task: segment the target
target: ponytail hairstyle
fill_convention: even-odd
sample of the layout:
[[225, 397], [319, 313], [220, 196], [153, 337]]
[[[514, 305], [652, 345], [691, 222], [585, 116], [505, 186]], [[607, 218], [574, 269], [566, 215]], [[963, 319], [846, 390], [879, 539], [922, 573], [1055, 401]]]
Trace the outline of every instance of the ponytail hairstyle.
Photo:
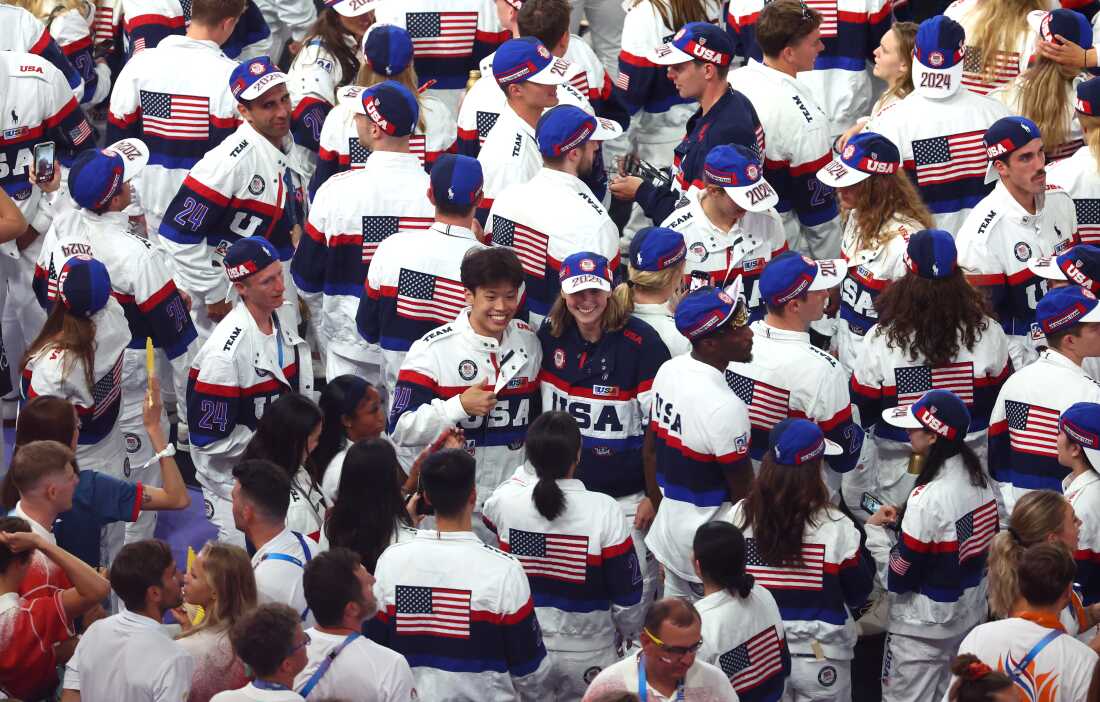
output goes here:
[[721, 521], [710, 521], [697, 528], [693, 542], [694, 557], [698, 564], [700, 575], [705, 582], [720, 586], [731, 594], [744, 598], [748, 596], [754, 586], [754, 577], [746, 572], [746, 550], [744, 537], [739, 529], [730, 523]]
[[1005, 674], [995, 671], [972, 654], [959, 654], [950, 662], [950, 671], [956, 678], [949, 689], [948, 696], [950, 702], [993, 702], [995, 693], [1011, 690], [1013, 683]]
[[684, 262], [682, 261], [676, 265], [657, 271], [637, 270], [628, 265], [628, 282], [621, 283], [613, 290], [613, 296], [620, 304], [627, 316], [633, 314], [635, 305], [634, 294], [637, 289], [656, 295], [668, 289], [675, 290], [674, 285], [683, 277]]
[[1030, 546], [1048, 541], [1054, 535], [1060, 532], [1066, 516], [1066, 510], [1073, 509], [1062, 494], [1049, 490], [1036, 490], [1026, 494], [1018, 500], [1009, 518], [1007, 529], [999, 532], [991, 542], [988, 558], [988, 593], [989, 605], [994, 616], [1002, 618], [1010, 616], [1015, 602], [1020, 597], [1018, 569], [1025, 550]]
[[539, 513], [549, 521], [555, 520], [566, 509], [565, 495], [555, 481], [568, 477], [577, 463], [581, 446], [581, 435], [574, 419], [565, 412], [553, 411], [542, 414], [530, 425], [526, 439], [526, 458], [534, 468], [539, 479], [533, 490], [532, 500]]

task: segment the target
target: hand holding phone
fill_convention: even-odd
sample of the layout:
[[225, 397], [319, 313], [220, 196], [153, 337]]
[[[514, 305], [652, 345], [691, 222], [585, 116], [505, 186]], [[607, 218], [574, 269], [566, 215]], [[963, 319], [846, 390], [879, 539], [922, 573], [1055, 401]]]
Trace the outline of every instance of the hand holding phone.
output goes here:
[[56, 163], [56, 146], [54, 141], [47, 141], [36, 144], [33, 149], [34, 174], [34, 182], [40, 185], [52, 181], [55, 175]]

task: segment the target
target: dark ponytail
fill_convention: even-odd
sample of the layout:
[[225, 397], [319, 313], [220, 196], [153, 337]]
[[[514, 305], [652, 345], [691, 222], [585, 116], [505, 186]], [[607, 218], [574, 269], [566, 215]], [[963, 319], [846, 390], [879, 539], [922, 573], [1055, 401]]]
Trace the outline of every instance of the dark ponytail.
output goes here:
[[[956, 456], [960, 456], [972, 486], [984, 488], [988, 486], [986, 475], [980, 459], [966, 443], [964, 434], [951, 441], [941, 437], [931, 445], [925, 462], [914, 483], [914, 488], [928, 484], [937, 477], [948, 460]], [[907, 502], [901, 506], [897, 518], [897, 523], [901, 524]]]
[[541, 515], [551, 522], [565, 510], [565, 496], [555, 481], [567, 476], [577, 459], [581, 444], [581, 435], [574, 419], [567, 413], [556, 411], [541, 414], [530, 426], [526, 440], [526, 456], [539, 478], [532, 495], [534, 505]]
[[748, 596], [754, 585], [754, 577], [746, 571], [746, 551], [744, 538], [740, 530], [729, 522], [713, 521], [704, 524], [697, 529], [693, 542], [694, 555], [699, 564], [700, 573], [704, 580], [721, 587], [731, 594], [744, 598]]

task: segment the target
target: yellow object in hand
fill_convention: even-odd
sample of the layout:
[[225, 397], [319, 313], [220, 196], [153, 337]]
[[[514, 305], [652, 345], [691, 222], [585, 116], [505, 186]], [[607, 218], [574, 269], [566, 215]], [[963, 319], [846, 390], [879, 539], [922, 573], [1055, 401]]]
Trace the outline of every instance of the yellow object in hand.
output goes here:
[[152, 338], [147, 336], [146, 347], [146, 359], [147, 375], [149, 379], [155, 377], [154, 362], [154, 350]]
[[[205, 618], [205, 612], [203, 607], [198, 605], [192, 605], [188, 603], [184, 603], [184, 607], [191, 619], [192, 627], [197, 625]], [[188, 546], [187, 555], [187, 572], [190, 573], [197, 554], [191, 546]], [[151, 345], [146, 348], [151, 351]]]

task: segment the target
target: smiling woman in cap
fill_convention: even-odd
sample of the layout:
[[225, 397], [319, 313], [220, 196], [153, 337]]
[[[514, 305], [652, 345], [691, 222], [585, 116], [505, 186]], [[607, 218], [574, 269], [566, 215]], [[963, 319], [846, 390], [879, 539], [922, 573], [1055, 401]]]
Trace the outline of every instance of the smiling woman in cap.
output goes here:
[[952, 236], [941, 230], [923, 230], [912, 235], [902, 261], [907, 271], [878, 297], [879, 322], [867, 334], [851, 380], [851, 397], [858, 408], [864, 429], [874, 426], [875, 457], [862, 472], [856, 474], [845, 485], [846, 494], [857, 503], [864, 488], [887, 502], [901, 503], [912, 488], [915, 476], [908, 471], [910, 453], [907, 434], [880, 420], [881, 411], [911, 403], [925, 390], [945, 384], [957, 389], [964, 397], [972, 416], [968, 446], [984, 457], [988, 424], [999, 390], [1012, 370], [1004, 332], [990, 314], [985, 298], [968, 283], [957, 263]]
[[98, 469], [121, 479], [129, 478], [122, 434], [117, 420], [120, 411], [123, 354], [131, 336], [122, 308], [111, 295], [111, 283], [106, 267], [99, 261], [87, 256], [75, 256], [63, 263], [57, 281], [57, 300], [39, 335], [30, 345], [21, 363], [24, 380], [23, 395], [28, 400], [41, 395], [53, 395], [73, 402], [81, 420], [76, 455], [80, 465]]
[[908, 176], [903, 173], [898, 149], [890, 140], [873, 132], [864, 132], [851, 137], [839, 155], [816, 173], [820, 182], [836, 189], [839, 203], [848, 214], [842, 238], [842, 254], [850, 265], [841, 297], [840, 318], [837, 322], [834, 337], [838, 358], [849, 372], [854, 366], [864, 336], [877, 319], [875, 300], [891, 281], [901, 277], [906, 270], [902, 261], [908, 236], [918, 230], [933, 227], [933, 220]]
[[[967, 403], [952, 391], [936, 389], [925, 393], [911, 405], [883, 410], [882, 420], [908, 432], [913, 452], [925, 459], [914, 488], [900, 507], [889, 504], [880, 508], [867, 522], [867, 542], [881, 570], [886, 572], [888, 589], [891, 594], [886, 655], [891, 661], [890, 673], [883, 685], [883, 700], [918, 700], [941, 699], [951, 678], [945, 664], [957, 651], [960, 640], [986, 617], [986, 561], [991, 543], [998, 530], [999, 504], [994, 485], [974, 451], [967, 446], [966, 437], [972, 426]], [[890, 525], [900, 528], [896, 544], [882, 527]]]
[[[817, 425], [805, 419], [788, 418], [773, 426], [768, 437], [768, 448], [748, 496], [734, 506], [727, 519], [742, 530], [750, 555], [746, 571], [769, 590], [779, 607], [792, 659], [786, 693], [796, 699], [819, 700], [851, 700], [851, 661], [859, 632], [853, 616], [861, 612], [871, 594], [875, 572], [872, 558], [861, 543], [861, 536], [852, 520], [830, 503], [829, 492], [822, 478], [823, 457], [843, 453], [843, 448], [828, 440]], [[807, 583], [806, 574], [817, 571], [827, 574], [820, 582]]]
[[[584, 445], [576, 476], [591, 490], [605, 493], [617, 498], [634, 530], [633, 536], [640, 563], [647, 564], [644, 537], [660, 498], [655, 485], [647, 485], [643, 466], [642, 445], [649, 419], [653, 377], [670, 355], [656, 331], [646, 323], [630, 316], [619, 300], [612, 296], [612, 273], [608, 259], [593, 252], [581, 251], [565, 257], [559, 269], [560, 293], [537, 335], [542, 346], [541, 393], [544, 409], [565, 410], [577, 417]], [[646, 597], [652, 597], [657, 584], [656, 562], [650, 559], [644, 573]]]

